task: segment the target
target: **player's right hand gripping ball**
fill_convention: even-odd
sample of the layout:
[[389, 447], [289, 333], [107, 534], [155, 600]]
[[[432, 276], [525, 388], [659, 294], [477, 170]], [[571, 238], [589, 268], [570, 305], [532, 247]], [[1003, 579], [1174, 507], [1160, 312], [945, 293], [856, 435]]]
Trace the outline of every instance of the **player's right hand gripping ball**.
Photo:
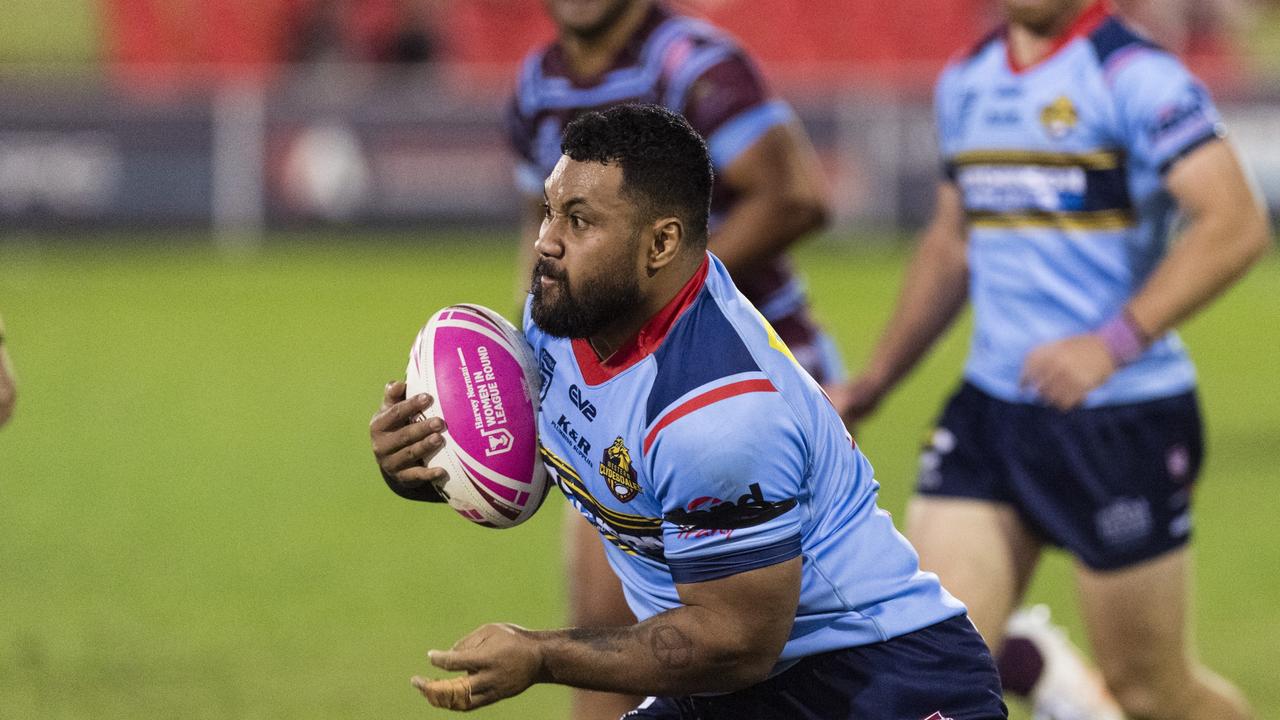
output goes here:
[[428, 466], [443, 468], [448, 478], [437, 486], [451, 507], [465, 518], [484, 527], [507, 528], [527, 520], [541, 505], [549, 488], [548, 477], [538, 451], [537, 418], [540, 378], [531, 350], [522, 334], [498, 313], [478, 305], [451, 305], [435, 313], [420, 331], [411, 350], [406, 376], [408, 396], [426, 392], [436, 400], [416, 421], [440, 416], [446, 424], [444, 447], [432, 458]]

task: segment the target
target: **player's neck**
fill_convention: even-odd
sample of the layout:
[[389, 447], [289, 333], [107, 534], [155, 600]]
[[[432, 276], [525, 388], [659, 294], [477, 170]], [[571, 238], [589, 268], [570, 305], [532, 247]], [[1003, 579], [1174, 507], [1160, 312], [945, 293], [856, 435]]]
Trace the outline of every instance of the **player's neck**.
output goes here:
[[1064, 6], [1059, 14], [1048, 22], [1034, 27], [1026, 24], [1011, 22], [1008, 28], [1007, 40], [1011, 57], [1019, 67], [1028, 67], [1042, 60], [1056, 49], [1064, 33], [1068, 32], [1077, 19], [1093, 4], [1092, 0], [1077, 0]]
[[589, 344], [599, 360], [603, 362], [608, 361], [623, 345], [630, 345], [652, 320], [666, 309], [685, 289], [701, 266], [701, 258], [684, 259], [677, 265], [670, 265], [645, 284], [643, 300], [634, 312], [618, 319], [603, 331], [587, 338]]
[[592, 37], [583, 37], [562, 31], [559, 41], [572, 74], [579, 78], [589, 78], [597, 76], [609, 69], [618, 53], [623, 49], [646, 18], [652, 4], [646, 1], [638, 1], [631, 4], [617, 19], [612, 26]]

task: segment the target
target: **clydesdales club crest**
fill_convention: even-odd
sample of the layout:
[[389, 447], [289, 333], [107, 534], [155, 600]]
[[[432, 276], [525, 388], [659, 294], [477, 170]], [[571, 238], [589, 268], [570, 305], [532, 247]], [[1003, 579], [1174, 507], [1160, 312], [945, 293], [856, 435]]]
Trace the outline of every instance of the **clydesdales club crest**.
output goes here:
[[631, 454], [624, 444], [623, 440], [619, 435], [610, 447], [606, 448], [599, 467], [599, 471], [613, 495], [621, 502], [626, 503], [633, 499], [639, 491], [639, 486], [636, 480], [636, 473], [632, 466]]
[[953, 720], [945, 716], [940, 712], [935, 712], [922, 720]]
[[1069, 98], [1064, 95], [1057, 98], [1046, 106], [1042, 108], [1040, 116], [1041, 123], [1049, 137], [1055, 140], [1061, 140], [1072, 132], [1079, 122], [1078, 112]]

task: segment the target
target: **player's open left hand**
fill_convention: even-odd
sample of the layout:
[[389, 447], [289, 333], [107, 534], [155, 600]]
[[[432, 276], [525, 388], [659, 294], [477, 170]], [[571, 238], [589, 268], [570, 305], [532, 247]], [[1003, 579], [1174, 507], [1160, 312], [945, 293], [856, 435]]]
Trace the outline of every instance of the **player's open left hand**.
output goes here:
[[386, 385], [382, 406], [370, 421], [370, 433], [373, 452], [383, 475], [407, 487], [419, 486], [427, 482], [439, 482], [446, 479], [445, 471], [439, 468], [426, 468], [426, 464], [444, 444], [442, 432], [445, 428], [443, 420], [436, 418], [423, 422], [413, 422], [414, 418], [432, 405], [433, 398], [423, 393], [406, 399], [406, 384], [401, 381], [393, 381]]
[[467, 675], [435, 680], [416, 676], [410, 681], [433, 706], [453, 710], [465, 711], [481, 707], [518, 694], [542, 679], [543, 661], [540, 648], [527, 630], [515, 625], [503, 623], [482, 626], [459, 641], [448, 651], [430, 651], [427, 656], [434, 666], [449, 671], [465, 671]]
[[1094, 334], [1083, 334], [1035, 347], [1026, 357], [1021, 378], [1021, 386], [1035, 390], [1045, 402], [1063, 411], [1073, 409], [1081, 404], [1089, 392], [1103, 384], [1116, 370], [1115, 361], [1103, 341]]

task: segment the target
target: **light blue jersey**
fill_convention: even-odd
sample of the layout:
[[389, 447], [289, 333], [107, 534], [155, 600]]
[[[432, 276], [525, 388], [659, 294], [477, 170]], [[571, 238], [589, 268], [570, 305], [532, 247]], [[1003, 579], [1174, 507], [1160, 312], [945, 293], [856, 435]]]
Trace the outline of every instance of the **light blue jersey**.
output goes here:
[[878, 487], [867, 459], [857, 450], [822, 390], [796, 363], [769, 325], [735, 288], [722, 264], [708, 253], [707, 261], [671, 303], [642, 329], [635, 341], [601, 364], [586, 341], [553, 338], [540, 331], [525, 312], [525, 332], [540, 362], [543, 382], [539, 429], [546, 465], [567, 498], [602, 535], [611, 565], [621, 579], [629, 605], [641, 620], [681, 605], [675, 584], [715, 580], [803, 556], [801, 595], [795, 623], [775, 672], [804, 656], [887, 640], [964, 613], [963, 606], [944, 591], [934, 575], [920, 571], [915, 552], [876, 503]]
[[[975, 328], [965, 373], [968, 380], [995, 397], [1012, 402], [1037, 402], [1034, 392], [1018, 387], [1024, 361], [1030, 349], [1047, 342], [1095, 330], [1121, 311], [1163, 257], [1175, 217], [1174, 201], [1162, 182], [1168, 169], [1188, 152], [1221, 135], [1220, 118], [1203, 86], [1176, 59], [1134, 33], [1098, 4], [1086, 10], [1052, 55], [1029, 68], [1013, 69], [1004, 34], [996, 34], [942, 72], [936, 96], [941, 149], [949, 176], [961, 191], [969, 225], [968, 256]], [[1087, 396], [1086, 407], [1137, 402], [1188, 392], [1195, 384], [1194, 370], [1176, 334], [1170, 333], [1157, 340], [1139, 360], [1115, 373], [1106, 383]]]

